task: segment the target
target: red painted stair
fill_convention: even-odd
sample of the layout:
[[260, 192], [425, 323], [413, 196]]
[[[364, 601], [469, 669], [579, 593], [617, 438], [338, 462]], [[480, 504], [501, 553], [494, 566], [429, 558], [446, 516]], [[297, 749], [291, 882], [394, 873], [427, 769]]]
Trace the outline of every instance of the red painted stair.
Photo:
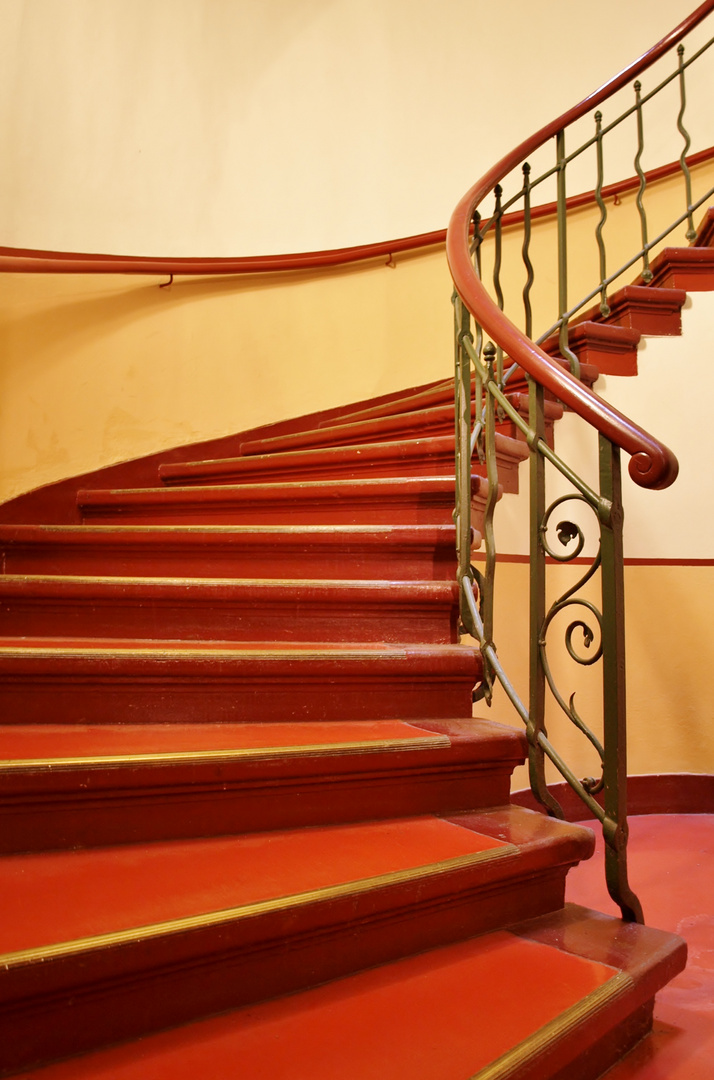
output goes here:
[[372, 525], [134, 526], [0, 525], [0, 567], [7, 574], [75, 574], [83, 572], [101, 575], [212, 577], [280, 577], [332, 579], [343, 576], [347, 564], [352, 580], [453, 580], [455, 534], [453, 524], [437, 525]]
[[[595, 1077], [648, 1029], [654, 994], [685, 962], [679, 939], [563, 904], [565, 874], [593, 848], [590, 832], [508, 805], [509, 775], [526, 753], [522, 732], [470, 715], [481, 664], [476, 650], [457, 643], [451, 415], [446, 419], [447, 384], [436, 384], [261, 439], [230, 438], [223, 457], [163, 464], [152, 487], [83, 487], [76, 500], [83, 524], [0, 525], [0, 809], [4, 918], [0, 927], [0, 1071], [56, 1079], [191, 1077], [208, 1071], [218, 1076], [484, 1077], [541, 1080]], [[667, 287], [632, 286], [613, 297], [607, 324], [593, 312], [572, 333], [590, 382], [597, 375], [587, 358], [630, 367], [640, 333], [676, 333], [684, 296], [661, 267], [683, 265], [665, 253], [657, 271]], [[515, 490], [524, 447], [505, 429], [497, 437], [506, 490]], [[473, 476], [473, 522], [478, 530], [484, 500], [481, 478]], [[508, 393], [523, 404], [525, 383], [515, 377]], [[546, 409], [553, 424], [563, 408], [551, 400]], [[707, 257], [696, 262], [699, 285]]]

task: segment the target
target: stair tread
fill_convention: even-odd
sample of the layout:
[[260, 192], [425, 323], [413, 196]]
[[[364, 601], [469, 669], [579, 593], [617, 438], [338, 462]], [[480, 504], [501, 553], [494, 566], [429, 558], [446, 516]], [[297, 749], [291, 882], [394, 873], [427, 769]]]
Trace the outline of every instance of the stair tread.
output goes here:
[[508, 726], [474, 718], [407, 721], [366, 719], [350, 722], [339, 717], [321, 722], [306, 717], [299, 726], [286, 722], [282, 722], [198, 723], [29, 723], [5, 726], [0, 735], [0, 851], [12, 853], [231, 834], [481, 808], [506, 802], [512, 768], [523, 761], [526, 750], [524, 733]]
[[5, 915], [0, 931], [0, 969], [33, 958], [16, 955], [63, 945], [62, 953], [81, 951], [83, 939], [157, 926], [161, 935], [172, 931], [165, 924], [201, 916], [214, 916], [221, 922], [261, 913], [275, 901], [281, 908], [328, 899], [343, 886], [393, 886], [395, 875], [413, 879], [442, 870], [478, 865], [487, 857], [515, 855], [520, 848], [537, 848], [543, 864], [550, 862], [558, 842], [575, 842], [586, 855], [592, 847], [592, 833], [580, 827], [555, 822], [522, 808], [506, 807], [496, 811], [455, 815], [451, 821], [431, 815], [400, 819], [276, 831], [266, 833], [61, 852], [8, 856], [0, 864], [0, 888], [5, 898]]
[[[145, 1080], [148, 1061], [155, 1079], [185, 1080], [205, 1073], [209, 1061], [211, 1076], [269, 1077], [273, 1080], [317, 1080], [339, 1076], [351, 1080], [382, 1076], [395, 1080], [449, 1080], [477, 1076], [495, 1062], [503, 1069], [489, 1075], [517, 1077], [530, 1052], [564, 1066], [576, 1056], [572, 1044], [590, 1039], [588, 1024], [628, 994], [637, 1000], [639, 980], [651, 971], [661, 984], [665, 938], [672, 955], [669, 968], [682, 959], [674, 940], [648, 928], [629, 925], [571, 906], [553, 916], [430, 950], [302, 992], [202, 1021], [23, 1075], [50, 1080]], [[657, 954], [657, 962], [643, 960], [644, 953]]]
[[519, 740], [520, 732], [489, 721], [463, 720], [432, 722], [431, 728], [400, 720], [305, 722], [298, 730], [290, 723], [179, 724], [169, 726], [162, 724], [73, 725], [13, 725], [5, 728], [0, 736], [0, 771], [30, 763], [56, 766], [60, 762], [81, 764], [110, 762], [136, 765], [142, 760], [171, 759], [186, 756], [196, 759], [203, 755], [256, 756], [274, 753], [284, 755], [294, 752], [344, 753], [345, 749], [384, 750], [449, 747], [454, 739], [473, 741], [475, 751], [494, 754], [494, 745]]

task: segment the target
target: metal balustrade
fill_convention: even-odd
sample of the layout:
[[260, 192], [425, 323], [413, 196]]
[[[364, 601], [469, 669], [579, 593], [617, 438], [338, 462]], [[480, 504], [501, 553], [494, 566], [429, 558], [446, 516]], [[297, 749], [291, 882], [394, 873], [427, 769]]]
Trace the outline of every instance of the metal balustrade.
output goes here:
[[[675, 481], [678, 463], [669, 449], [597, 397], [580, 382], [580, 362], [570, 343], [571, 320], [596, 300], [603, 320], [611, 314], [607, 296], [612, 285], [640, 264], [640, 283], [652, 282], [651, 253], [684, 224], [688, 241], [695, 239], [695, 214], [714, 194], [714, 187], [693, 201], [688, 155], [692, 141], [686, 127], [686, 73], [693, 63], [706, 63], [714, 37], [686, 58], [685, 37], [714, 10], [714, 0], [709, 0], [645, 55], [579, 105], [530, 138], [490, 170], [458, 204], [447, 235], [447, 251], [454, 281], [456, 444], [456, 525], [462, 625], [480, 644], [486, 676], [476, 695], [489, 703], [498, 682], [527, 728], [531, 788], [542, 805], [556, 817], [563, 813], [546, 785], [546, 760], [550, 761], [601, 823], [606, 843], [606, 874], [609, 891], [627, 921], [643, 921], [642, 907], [629, 885], [627, 871], [627, 782], [623, 531], [621, 449], [631, 454], [630, 475], [641, 486], [663, 488]], [[530, 648], [528, 701], [522, 700], [500, 661], [494, 636], [497, 554], [494, 527], [499, 482], [495, 443], [496, 424], [507, 419], [520, 431], [530, 450]], [[670, 83], [679, 87], [679, 110], [675, 123], [683, 144], [679, 164], [683, 183], [682, 212], [651, 240], [646, 202], [647, 176], [641, 167], [650, 115]], [[631, 116], [635, 122], [634, 169], [639, 181], [635, 200], [641, 244], [618, 269], [608, 271], [607, 210], [603, 193], [608, 137]], [[595, 159], [594, 197], [599, 213], [592, 244], [600, 275], [574, 304], [568, 294], [568, 241], [567, 178], [570, 165], [592, 147]], [[557, 194], [556, 254], [557, 316], [534, 338], [532, 292], [536, 276], [531, 251], [533, 193], [548, 180], [555, 182]], [[546, 393], [563, 402], [598, 432], [599, 488], [595, 491], [547, 443], [545, 418]], [[576, 664], [602, 668], [602, 738], [594, 730], [601, 725], [581, 715], [574, 696], [558, 686], [549, 652], [558, 615], [567, 623], [562, 644]], [[598, 776], [579, 778], [548, 737], [545, 720], [547, 694], [594, 749], [601, 768]], [[523, 311], [511, 316], [503, 299], [503, 218], [512, 209], [522, 210]], [[545, 598], [549, 565], [582, 562], [587, 537], [570, 512], [574, 504], [583, 504], [591, 511], [597, 547], [577, 582], [550, 603]], [[486, 467], [487, 494], [482, 528], [484, 563], [479, 569], [472, 559], [471, 501], [473, 457]], [[517, 372], [527, 374], [529, 410], [527, 420], [509, 397], [509, 385]], [[675, 67], [646, 93], [640, 76], [674, 50]], [[594, 134], [566, 153], [566, 135], [594, 108]], [[615, 94], [633, 80], [634, 102], [606, 123], [605, 114]], [[555, 163], [534, 178], [529, 157], [553, 139]], [[569, 484], [569, 493], [550, 498], [545, 466], [553, 469]], [[558, 367], [539, 346], [553, 338], [570, 371]], [[491, 244], [492, 273], [484, 281], [484, 244]], [[600, 601], [591, 600], [590, 583], [600, 578]], [[493, 194], [493, 209], [482, 217], [482, 208]], [[512, 195], [506, 192], [509, 181], [518, 187]], [[472, 422], [472, 400], [478, 404]]]

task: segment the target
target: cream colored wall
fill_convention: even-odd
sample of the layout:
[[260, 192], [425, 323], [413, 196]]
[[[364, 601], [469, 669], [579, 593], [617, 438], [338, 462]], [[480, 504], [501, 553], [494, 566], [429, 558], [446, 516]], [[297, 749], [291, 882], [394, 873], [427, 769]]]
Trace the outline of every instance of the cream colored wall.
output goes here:
[[[600, 0], [597, 6], [566, 0], [510, 0], [503, 5], [469, 0], [54, 0], [0, 0], [0, 244], [129, 254], [246, 255], [357, 244], [444, 227], [459, 196], [503, 153], [620, 70], [689, 13], [693, 0]], [[633, 171], [630, 145], [607, 156], [608, 176], [614, 180]], [[658, 145], [666, 126], [650, 124], [645, 168], [673, 156]], [[689, 115], [695, 149], [707, 144], [691, 92]]]
[[197, 441], [394, 391], [449, 375], [452, 368], [450, 281], [442, 250], [413, 258], [400, 257], [394, 270], [380, 261], [322, 275], [314, 273], [210, 280], [178, 280], [164, 290], [158, 279], [122, 277], [0, 275], [0, 501], [51, 481], [188, 442]]
[[[569, 47], [570, 34], [593, 41], [592, 6], [551, 0], [555, 22], [532, 17], [532, 3], [514, 0], [505, 8], [462, 0], [270, 0], [254, 5], [207, 0], [1, 0], [0, 13], [0, 238], [4, 244], [123, 253], [233, 255], [329, 247], [443, 228], [457, 198], [502, 152], [619, 69], [688, 12], [691, 0], [605, 0], [598, 6], [598, 48]], [[372, 264], [323, 276], [178, 282], [162, 291], [156, 279], [4, 276], [0, 281], [0, 500], [60, 478], [195, 439], [203, 439], [439, 378], [451, 371], [449, 284], [441, 251], [399, 261], [396, 271]], [[628, 567], [632, 771], [714, 770], [708, 697], [707, 618], [714, 588], [710, 567]], [[697, 496], [691, 473], [677, 489], [686, 501], [665, 514], [661, 495], [646, 495], [646, 523], [627, 536], [645, 552], [709, 551], [709, 502]], [[498, 570], [504, 603], [496, 637], [517, 682], [523, 673], [523, 565], [507, 563]], [[655, 380], [651, 423], [678, 451], [694, 425]], [[576, 218], [570, 249], [574, 293], [583, 265], [592, 263], [592, 214], [586, 210]], [[539, 226], [533, 246], [541, 265], [538, 324], [545, 323], [553, 275], [544, 267], [553, 225]], [[624, 218], [631, 194], [609, 212], [611, 255], [634, 227]], [[565, 724], [553, 717], [552, 728], [581, 772], [592, 768]], [[631, 174], [631, 145], [608, 157], [608, 182]], [[642, 367], [667, 373], [677, 361], [656, 358], [660, 343], [647, 342]], [[674, 157], [654, 130], [645, 168]], [[688, 115], [696, 149], [714, 141], [694, 109]], [[520, 541], [502, 525], [501, 550], [517, 552]], [[570, 191], [592, 187], [592, 170], [572, 177]], [[508, 48], [500, 46], [504, 13], [507, 17]], [[584, 714], [593, 691], [581, 688]], [[664, 629], [661, 607], [674, 602]], [[621, 393], [608, 378], [606, 394]], [[698, 381], [700, 401], [711, 397]]]

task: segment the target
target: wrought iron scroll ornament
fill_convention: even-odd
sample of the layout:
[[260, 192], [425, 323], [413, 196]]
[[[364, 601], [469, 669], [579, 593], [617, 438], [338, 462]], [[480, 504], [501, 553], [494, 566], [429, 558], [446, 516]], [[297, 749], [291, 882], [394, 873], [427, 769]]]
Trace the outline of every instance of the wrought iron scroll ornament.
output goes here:
[[[548, 631], [557, 616], [576, 607], [587, 613], [569, 622], [564, 632], [565, 647], [569, 656], [576, 664], [587, 667], [594, 666], [603, 657], [602, 630], [602, 612], [593, 602], [577, 595], [594, 576], [601, 566], [600, 547], [598, 543], [598, 550], [584, 574], [551, 605], [545, 615], [538, 643], [542, 668], [551, 693], [563, 712], [573, 724], [590, 742], [599, 755], [600, 767], [600, 778], [587, 777], [580, 780], [584, 788], [592, 795], [598, 794], [604, 787], [603, 765], [605, 753], [602, 743], [581, 717], [575, 707], [575, 693], [571, 694], [567, 702], [557, 686], [547, 655]], [[555, 528], [561, 547], [568, 549], [574, 540], [576, 546], [565, 552], [553, 548], [548, 541], [548, 531], [550, 519], [554, 512], [566, 502], [577, 501], [594, 510], [590, 502], [581, 495], [564, 495], [554, 501], [546, 512], [540, 528], [540, 541], [545, 553], [560, 564], [572, 562], [580, 556], [585, 546], [585, 536], [580, 526], [569, 520], [560, 520]], [[589, 652], [585, 655], [577, 650], [573, 641], [576, 631], [582, 636], [582, 647]], [[593, 630], [592, 621], [597, 625], [597, 632]]]

